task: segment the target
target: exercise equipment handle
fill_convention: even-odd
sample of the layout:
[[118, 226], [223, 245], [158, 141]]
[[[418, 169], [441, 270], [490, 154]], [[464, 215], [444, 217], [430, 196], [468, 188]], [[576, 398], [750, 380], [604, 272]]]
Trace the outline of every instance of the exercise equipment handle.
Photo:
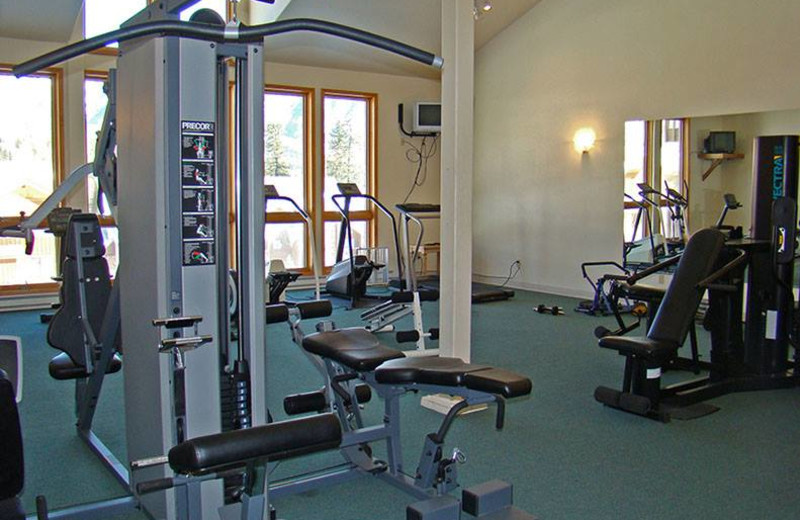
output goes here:
[[110, 43], [121, 42], [152, 35], [165, 36], [176, 36], [216, 42], [249, 42], [258, 41], [264, 37], [297, 31], [308, 31], [322, 33], [376, 47], [437, 68], [442, 68], [443, 61], [441, 57], [401, 42], [348, 26], [320, 20], [300, 18], [252, 26], [238, 26], [231, 30], [231, 26], [217, 26], [198, 23], [169, 20], [154, 21], [125, 27], [68, 45], [22, 63], [13, 68], [13, 74], [17, 77], [24, 76], [103, 47]]
[[677, 255], [668, 259], [658, 263], [648, 268], [638, 272], [629, 277], [627, 281], [631, 285], [635, 284], [638, 280], [642, 279], [652, 274], [660, 271], [674, 264], [678, 263], [682, 255]]
[[139, 483], [136, 486], [136, 491], [137, 495], [147, 494], [172, 488], [176, 485], [174, 478], [162, 478], [160, 479], [156, 479]]
[[497, 430], [501, 430], [504, 428], [505, 416], [505, 407], [506, 403], [504, 397], [497, 395], [495, 397], [497, 407], [496, 420], [495, 426]]
[[703, 289], [708, 288], [712, 288], [720, 290], [730, 290], [723, 287], [730, 287], [730, 284], [715, 284], [715, 282], [744, 263], [748, 260], [748, 256], [745, 252], [740, 250], [735, 258], [726, 264], [721, 268], [706, 278], [700, 281], [697, 285], [697, 287]]

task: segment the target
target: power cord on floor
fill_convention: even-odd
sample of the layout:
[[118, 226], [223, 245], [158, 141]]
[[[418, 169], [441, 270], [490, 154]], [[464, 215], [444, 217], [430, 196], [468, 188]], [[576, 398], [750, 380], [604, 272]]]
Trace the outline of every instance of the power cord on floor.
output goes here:
[[488, 275], [477, 273], [473, 273], [474, 276], [479, 276], [485, 278], [505, 278], [504, 282], [499, 287], [505, 287], [511, 280], [517, 276], [521, 269], [521, 260], [516, 260], [510, 264], [509, 269], [509, 273], [507, 276], [499, 275]]

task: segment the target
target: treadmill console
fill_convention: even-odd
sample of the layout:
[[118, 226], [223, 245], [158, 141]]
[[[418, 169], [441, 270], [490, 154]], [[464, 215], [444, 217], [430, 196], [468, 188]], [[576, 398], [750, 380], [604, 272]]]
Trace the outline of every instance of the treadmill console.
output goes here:
[[340, 193], [345, 196], [350, 196], [361, 195], [360, 189], [358, 188], [357, 184], [353, 183], [336, 183]]
[[272, 199], [280, 197], [275, 186], [273, 185], [266, 185], [264, 186], [264, 190], [265, 198], [268, 199]]

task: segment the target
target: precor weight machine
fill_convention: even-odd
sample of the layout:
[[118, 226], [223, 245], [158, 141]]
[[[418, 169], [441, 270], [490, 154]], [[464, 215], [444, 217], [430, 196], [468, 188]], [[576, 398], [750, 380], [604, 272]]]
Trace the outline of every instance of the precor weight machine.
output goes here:
[[[321, 32], [378, 47], [430, 65], [441, 66], [441, 59], [429, 53], [349, 27], [313, 20], [292, 20], [251, 27], [177, 21], [179, 11], [197, 0], [169, 0], [151, 4], [118, 30], [64, 47], [14, 68], [19, 77], [81, 55], [115, 41], [120, 42], [116, 99], [118, 151], [118, 216], [121, 250], [126, 259], [119, 270], [121, 324], [124, 364], [127, 455], [133, 461], [132, 486], [142, 507], [155, 518], [263, 518], [267, 502], [264, 460], [277, 456], [323, 449], [338, 441], [330, 420], [316, 417], [286, 424], [267, 425], [264, 331], [264, 238], [263, 146], [256, 145], [263, 137], [263, 37], [298, 30]], [[227, 246], [236, 243], [237, 272], [238, 341], [230, 342], [228, 271], [232, 263]], [[189, 464], [180, 454], [199, 450], [205, 456]], [[248, 467], [218, 479], [220, 466]], [[228, 95], [229, 71], [233, 70], [236, 78], [234, 94]], [[168, 459], [162, 456], [177, 444], [182, 449]], [[319, 432], [322, 439], [310, 439], [300, 431]], [[236, 107], [232, 126], [228, 124], [230, 106]], [[230, 139], [235, 143], [231, 158], [226, 147]], [[229, 214], [235, 215], [235, 226], [228, 227]], [[229, 158], [235, 166], [229, 178]]]

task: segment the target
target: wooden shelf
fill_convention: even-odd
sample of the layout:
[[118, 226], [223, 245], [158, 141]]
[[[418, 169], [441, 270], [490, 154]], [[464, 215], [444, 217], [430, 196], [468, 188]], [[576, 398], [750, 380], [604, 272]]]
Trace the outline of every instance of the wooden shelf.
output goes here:
[[713, 161], [712, 162], [708, 169], [703, 173], [702, 178], [703, 181], [721, 164], [725, 161], [729, 160], [744, 159], [744, 153], [699, 153], [698, 156], [701, 159]]

